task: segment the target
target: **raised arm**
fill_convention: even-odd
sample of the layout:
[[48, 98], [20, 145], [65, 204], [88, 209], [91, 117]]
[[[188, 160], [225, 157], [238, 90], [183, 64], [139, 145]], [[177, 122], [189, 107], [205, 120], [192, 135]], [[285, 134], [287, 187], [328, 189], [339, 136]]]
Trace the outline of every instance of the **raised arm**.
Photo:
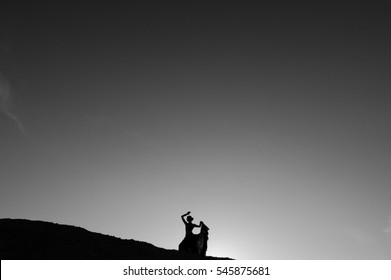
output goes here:
[[184, 218], [186, 216], [190, 214], [191, 213], [189, 210], [188, 212], [182, 215], [181, 216], [182, 221], [186, 224], [187, 223]]

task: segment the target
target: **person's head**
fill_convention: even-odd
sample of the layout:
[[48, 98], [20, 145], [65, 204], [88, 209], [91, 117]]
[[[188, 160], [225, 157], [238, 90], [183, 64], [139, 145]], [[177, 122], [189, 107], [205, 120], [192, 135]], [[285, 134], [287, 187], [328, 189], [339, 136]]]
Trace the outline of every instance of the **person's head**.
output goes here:
[[187, 216], [187, 221], [190, 223], [194, 220], [192, 216], [188, 215], [190, 216]]

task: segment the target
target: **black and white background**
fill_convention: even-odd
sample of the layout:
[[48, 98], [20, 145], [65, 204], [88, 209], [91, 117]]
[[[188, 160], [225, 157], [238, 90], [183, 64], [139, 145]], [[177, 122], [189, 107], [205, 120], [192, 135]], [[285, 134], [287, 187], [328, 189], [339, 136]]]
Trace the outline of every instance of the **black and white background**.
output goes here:
[[384, 1], [133, 1], [2, 1], [0, 5], [0, 212], [2, 217], [51, 221], [81, 226], [91, 230], [121, 237], [148, 241], [160, 247], [176, 248], [185, 233], [179, 215], [191, 210], [196, 222], [203, 220], [211, 228], [208, 254], [243, 259], [389, 259], [391, 255], [391, 143], [390, 66], [391, 59], [390, 12]]

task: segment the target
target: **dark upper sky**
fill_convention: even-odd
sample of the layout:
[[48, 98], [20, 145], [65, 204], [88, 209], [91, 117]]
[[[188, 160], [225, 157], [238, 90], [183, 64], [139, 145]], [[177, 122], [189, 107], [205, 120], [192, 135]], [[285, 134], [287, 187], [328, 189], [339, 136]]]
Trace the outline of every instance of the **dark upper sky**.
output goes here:
[[149, 241], [159, 246], [175, 248], [183, 236], [180, 214], [192, 209], [196, 221], [203, 220], [211, 227], [210, 254], [241, 258], [390, 258], [391, 228], [390, 166], [390, 71], [391, 53], [389, 8], [374, 3], [310, 1], [115, 1], [90, 4], [80, 1], [3, 1], [0, 8], [0, 158], [1, 212], [3, 216], [47, 220], [80, 225], [90, 229], [123, 237]]

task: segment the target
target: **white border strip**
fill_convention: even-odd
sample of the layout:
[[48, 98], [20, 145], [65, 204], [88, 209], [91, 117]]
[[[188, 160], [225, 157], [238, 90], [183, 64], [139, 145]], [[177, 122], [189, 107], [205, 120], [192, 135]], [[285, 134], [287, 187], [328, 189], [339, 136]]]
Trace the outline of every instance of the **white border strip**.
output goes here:
[[115, 261], [100, 260], [96, 261], [89, 260], [81, 261], [67, 260], [63, 261], [51, 260], [41, 261], [37, 260], [19, 261], [1, 260], [1, 280], [22, 280], [32, 279], [47, 280], [92, 279], [96, 280], [159, 279], [257, 279], [284, 280], [291, 279], [310, 280], [351, 279], [358, 280], [362, 279], [391, 280], [391, 260], [285, 260], [281, 261], [273, 260], [251, 260], [247, 261], [237, 260], [211, 260], [207, 261], [181, 260], [141, 261], [143, 260]]

